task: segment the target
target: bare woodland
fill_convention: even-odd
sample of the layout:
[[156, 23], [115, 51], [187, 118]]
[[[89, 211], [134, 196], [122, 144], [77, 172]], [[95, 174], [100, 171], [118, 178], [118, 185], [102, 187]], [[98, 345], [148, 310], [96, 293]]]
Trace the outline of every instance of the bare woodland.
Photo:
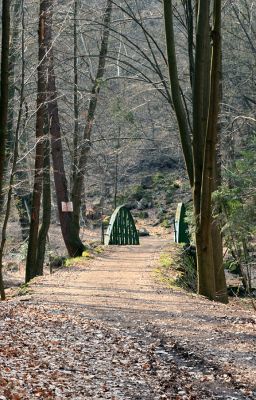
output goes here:
[[[255, 110], [256, 4], [251, 0], [183, 0], [179, 2], [170, 0], [105, 0], [95, 1], [79, 0], [67, 1], [41, 0], [37, 2], [2, 0], [1, 6], [0, 168], [0, 284], [1, 300], [8, 300], [4, 310], [16, 314], [8, 302], [15, 301], [17, 292], [50, 281], [54, 267], [75, 267], [69, 282], [79, 276], [79, 267], [90, 269], [90, 258], [96, 266], [99, 254], [113, 250], [102, 246], [104, 231], [115, 208], [123, 203], [132, 211], [140, 234], [146, 233], [160, 241], [154, 251], [155, 263], [162, 278], [162, 287], [181, 274], [182, 288], [196, 293], [230, 311], [233, 303], [229, 295], [245, 296], [251, 313], [255, 312], [256, 280], [256, 215]], [[107, 389], [94, 393], [92, 387], [75, 397], [75, 384], [70, 397], [67, 388], [58, 396], [58, 390], [35, 392], [31, 398], [120, 398], [156, 399], [253, 398], [255, 391], [251, 386], [247, 393], [234, 383], [238, 374], [236, 370], [224, 397], [220, 397], [223, 378], [217, 378], [221, 390], [204, 389], [198, 384], [185, 390], [168, 388], [162, 392], [158, 381], [154, 381], [153, 389], [134, 397], [132, 388], [123, 393], [117, 390], [111, 397]], [[175, 211], [178, 202], [185, 202], [191, 242], [184, 254], [183, 247], [167, 247], [172, 240]], [[49, 298], [38, 295], [36, 287], [31, 310], [34, 314], [40, 300], [46, 305], [45, 318], [49, 318]], [[17, 393], [8, 386], [4, 399], [28, 398], [30, 391], [24, 389], [24, 397], [11, 397]], [[146, 374], [151, 368], [149, 350], [142, 350]], [[98, 334], [105, 336], [107, 328], [95, 323]], [[66, 301], [60, 296], [55, 299], [59, 308]], [[18, 275], [18, 289], [12, 290], [12, 282]], [[159, 360], [160, 376], [168, 374]], [[86, 326], [90, 336], [94, 330], [94, 322]], [[246, 321], [253, 326], [255, 322], [248, 314]], [[150, 248], [146, 245], [142, 249], [143, 258]], [[143, 330], [147, 331], [147, 321], [143, 321]], [[249, 364], [247, 382], [251, 381]], [[226, 326], [219, 329], [226, 335]], [[116, 341], [111, 330], [111, 340]], [[86, 285], [82, 274], [81, 283]], [[68, 285], [65, 277], [63, 287]], [[0, 375], [0, 397], [2, 384]]]

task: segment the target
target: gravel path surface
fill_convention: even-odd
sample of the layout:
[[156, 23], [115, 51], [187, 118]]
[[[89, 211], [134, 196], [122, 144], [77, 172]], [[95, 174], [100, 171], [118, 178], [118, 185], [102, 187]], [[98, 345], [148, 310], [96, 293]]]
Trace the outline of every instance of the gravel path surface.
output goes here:
[[4, 366], [0, 371], [0, 399], [110, 399], [114, 400], [195, 399], [256, 399], [255, 314], [233, 303], [227, 306], [208, 301], [203, 298], [165, 289], [154, 281], [153, 273], [161, 252], [167, 244], [167, 240], [154, 237], [143, 239], [141, 246], [110, 247], [94, 260], [84, 262], [67, 270], [60, 270], [52, 275], [38, 279], [31, 285], [32, 295], [7, 302], [0, 310], [0, 364]]

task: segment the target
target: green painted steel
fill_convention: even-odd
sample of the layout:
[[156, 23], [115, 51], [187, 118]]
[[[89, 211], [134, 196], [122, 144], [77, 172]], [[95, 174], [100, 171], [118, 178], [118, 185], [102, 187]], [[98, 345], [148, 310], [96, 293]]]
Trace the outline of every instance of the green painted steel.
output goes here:
[[113, 213], [110, 220], [105, 237], [104, 241], [105, 245], [139, 245], [139, 236], [132, 216], [129, 210], [123, 205], [117, 207]]
[[175, 217], [174, 230], [174, 241], [177, 243], [184, 243], [189, 244], [190, 242], [188, 231], [188, 225], [185, 221], [185, 216], [186, 212], [185, 205], [182, 203], [178, 203], [178, 204]]

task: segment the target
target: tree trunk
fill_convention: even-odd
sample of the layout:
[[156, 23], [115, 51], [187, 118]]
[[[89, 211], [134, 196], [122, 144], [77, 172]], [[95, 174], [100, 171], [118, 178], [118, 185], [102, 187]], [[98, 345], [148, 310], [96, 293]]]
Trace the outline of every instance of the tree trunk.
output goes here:
[[[217, 123], [219, 104], [219, 74], [221, 45], [219, 40], [220, 34], [220, 28], [221, 4], [220, 0], [214, 0], [214, 31], [212, 55], [212, 64], [210, 64], [211, 59], [210, 46], [210, 1], [195, 1], [196, 39], [195, 64], [193, 59], [192, 38], [193, 23], [191, 23], [191, 1], [184, 2], [188, 20], [189, 38], [188, 48], [190, 64], [190, 78], [192, 86], [193, 123], [192, 142], [193, 153], [191, 156], [191, 147], [190, 134], [180, 94], [175, 49], [175, 43], [172, 17], [172, 1], [164, 0], [164, 11], [169, 71], [174, 108], [178, 122], [182, 146], [191, 186], [193, 191], [193, 201], [196, 229], [195, 233], [198, 271], [198, 289], [199, 293], [206, 296], [210, 299], [216, 299], [220, 301], [226, 301], [225, 286], [225, 279], [222, 262], [222, 245], [220, 233], [212, 220], [212, 206], [211, 199], [214, 186], [216, 156]], [[216, 298], [216, 289], [218, 293]]]
[[79, 151], [78, 153], [79, 131], [79, 115], [78, 92], [78, 82], [77, 53], [77, 49], [78, 45], [77, 40], [77, 21], [78, 5], [78, 1], [74, 0], [74, 21], [73, 25], [74, 43], [74, 92], [73, 97], [74, 119], [74, 124], [73, 147], [73, 161], [71, 181], [71, 188], [75, 179], [76, 173], [78, 166], [78, 159]]
[[108, 0], [103, 20], [103, 33], [100, 50], [98, 67], [95, 80], [91, 92], [91, 96], [89, 104], [85, 128], [84, 131], [83, 143], [79, 159], [78, 165], [73, 176], [72, 198], [74, 210], [73, 217], [75, 233], [79, 236], [80, 224], [80, 218], [81, 198], [83, 189], [84, 171], [91, 145], [91, 135], [95, 113], [101, 84], [105, 71], [106, 58], [108, 49], [109, 32], [112, 9], [112, 1]]
[[[213, 255], [215, 279], [216, 300], [223, 303], [228, 303], [228, 299], [226, 281], [223, 263], [223, 247], [221, 229], [217, 221], [213, 219], [212, 224], [212, 241], [214, 246], [213, 251]], [[219, 92], [218, 106], [222, 98], [222, 54], [221, 49], [222, 45], [221, 32], [221, 1], [214, 1], [214, 10], [213, 43], [212, 58], [216, 58], [215, 60], [216, 64], [211, 66], [215, 68], [215, 74], [212, 72], [212, 81], [214, 75], [216, 74], [216, 80], [215, 85], [219, 84], [218, 92]], [[213, 185], [212, 190], [216, 190], [221, 184], [221, 157], [219, 153], [218, 144], [220, 142], [219, 135], [221, 127], [216, 121], [215, 131], [216, 142], [214, 159]], [[219, 105], [217, 110], [219, 113]]]
[[[12, 24], [12, 31], [10, 43], [9, 72], [9, 99], [8, 122], [7, 152], [10, 159], [15, 143], [15, 131], [20, 132], [23, 111], [24, 99], [23, 95], [24, 91], [25, 72], [24, 41], [25, 24], [24, 17], [24, 9], [23, 0], [21, 1], [16, 1], [12, 6], [13, 19]], [[18, 213], [23, 241], [28, 240], [29, 234], [31, 207], [31, 199], [32, 193], [28, 193], [29, 187], [28, 167], [26, 158], [24, 158], [18, 169], [16, 167], [15, 178], [15, 190], [14, 190], [16, 202], [15, 203]], [[19, 84], [20, 96], [19, 112], [16, 127], [14, 119], [15, 111], [14, 102], [17, 83], [15, 80], [15, 66], [19, 59], [18, 54], [18, 50], [20, 46], [20, 40], [22, 44], [21, 47], [21, 79]], [[20, 32], [20, 21], [21, 23], [21, 35]]]
[[5, 159], [6, 143], [7, 134], [8, 112], [8, 99], [9, 91], [8, 93], [9, 86], [8, 82], [9, 70], [9, 48], [10, 26], [10, 0], [2, 0], [2, 38], [1, 61], [1, 72], [0, 95], [0, 198], [2, 198], [2, 191], [4, 172]]
[[193, 159], [192, 157], [190, 132], [185, 110], [182, 102], [179, 84], [176, 56], [175, 48], [175, 44], [173, 24], [173, 19], [172, 0], [164, 0], [164, 7], [165, 29], [166, 33], [167, 53], [168, 58], [169, 74], [171, 86], [171, 90], [173, 103], [176, 115], [179, 128], [181, 143], [187, 170], [191, 186], [193, 185]]
[[47, 97], [46, 96], [47, 59], [46, 54], [47, 50], [46, 46], [47, 40], [47, 15], [49, 7], [48, 0], [41, 0], [40, 3], [39, 22], [38, 35], [39, 50], [38, 59], [38, 71], [37, 94], [36, 134], [36, 148], [35, 161], [34, 182], [32, 202], [31, 217], [29, 239], [26, 266], [26, 276], [25, 281], [27, 282], [39, 274], [36, 270], [36, 265], [38, 242], [38, 235], [40, 212], [41, 197], [43, 180], [44, 156], [44, 126], [45, 116], [47, 111], [46, 104]]
[[[42, 224], [39, 232], [38, 239], [38, 247], [37, 252], [36, 267], [35, 267], [37, 275], [43, 275], [43, 267], [45, 256], [46, 244], [48, 232], [50, 226], [51, 216], [51, 194], [50, 171], [50, 146], [49, 137], [47, 137], [44, 142], [44, 154], [43, 177], [43, 198], [42, 205], [43, 209], [42, 218]], [[49, 126], [48, 119], [45, 123], [45, 135], [49, 135]]]
[[[10, 4], [9, 0], [2, 0], [2, 37], [1, 60], [1, 72], [0, 95], [0, 199], [2, 199], [2, 191], [4, 172], [5, 158], [6, 140], [7, 134], [8, 112], [8, 89], [9, 59], [9, 48], [10, 26]], [[2, 253], [1, 251], [0, 270], [0, 291], [1, 299], [4, 300], [5, 299], [5, 295], [3, 279], [2, 270]]]
[[[60, 124], [58, 112], [57, 95], [54, 70], [54, 59], [52, 41], [52, 17], [49, 13], [48, 25], [49, 33], [49, 37], [47, 45], [48, 49], [49, 64], [48, 87], [49, 98], [48, 101], [48, 107], [50, 130], [53, 167], [58, 210], [62, 233], [67, 250], [71, 257], [80, 256], [84, 250], [84, 246], [79, 237], [79, 229], [74, 226], [73, 217], [71, 212], [62, 212], [62, 202], [68, 202], [69, 200], [66, 176], [65, 174], [61, 136]], [[52, 0], [48, 1], [52, 6]]]

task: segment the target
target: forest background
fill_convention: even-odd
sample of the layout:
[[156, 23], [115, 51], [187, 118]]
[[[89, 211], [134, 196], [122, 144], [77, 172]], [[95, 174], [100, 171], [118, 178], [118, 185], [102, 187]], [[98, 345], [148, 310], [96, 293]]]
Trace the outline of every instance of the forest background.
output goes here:
[[[145, 199], [145, 193], [140, 192], [147, 176], [163, 181], [161, 189], [166, 195], [147, 199], [145, 208], [155, 208], [160, 223], [171, 224], [174, 206], [173, 189], [181, 189], [180, 197], [190, 201], [189, 186], [182, 153], [169, 83], [163, 8], [162, 1], [96, 1], [53, 2], [48, 0], [38, 3], [22, 1], [16, 2], [3, 1], [2, 59], [1, 80], [1, 138], [5, 136], [5, 147], [1, 142], [1, 151], [6, 147], [1, 199], [2, 221], [1, 268], [5, 254], [11, 251], [15, 257], [20, 251], [20, 245], [12, 246], [18, 237], [13, 234], [13, 222], [21, 221], [19, 243], [23, 240], [22, 251], [26, 258], [26, 280], [42, 273], [45, 247], [49, 225], [60, 222], [67, 249], [71, 257], [83, 252], [83, 243], [78, 239], [81, 222], [96, 212], [109, 215], [114, 206], [124, 202]], [[222, 185], [215, 194], [215, 213], [221, 222], [225, 245], [230, 256], [228, 262], [232, 269], [254, 264], [251, 256], [254, 244], [255, 224], [255, 65], [255, 3], [248, 0], [222, 2], [222, 91], [219, 122], [220, 138], [218, 149], [221, 156]], [[195, 13], [197, 1], [173, 2], [173, 16], [180, 89], [189, 124], [192, 106], [191, 67], [195, 51], [195, 43], [189, 43], [191, 25], [189, 16]], [[61, 202], [72, 199], [74, 207], [74, 223], [70, 224], [70, 213], [61, 213]], [[4, 51], [7, 41], [9, 46], [7, 59]], [[8, 28], [8, 14], [10, 10], [10, 24]], [[4, 105], [8, 96], [8, 109]], [[39, 213], [41, 198], [43, 205]], [[49, 162], [52, 153], [53, 163]]]

